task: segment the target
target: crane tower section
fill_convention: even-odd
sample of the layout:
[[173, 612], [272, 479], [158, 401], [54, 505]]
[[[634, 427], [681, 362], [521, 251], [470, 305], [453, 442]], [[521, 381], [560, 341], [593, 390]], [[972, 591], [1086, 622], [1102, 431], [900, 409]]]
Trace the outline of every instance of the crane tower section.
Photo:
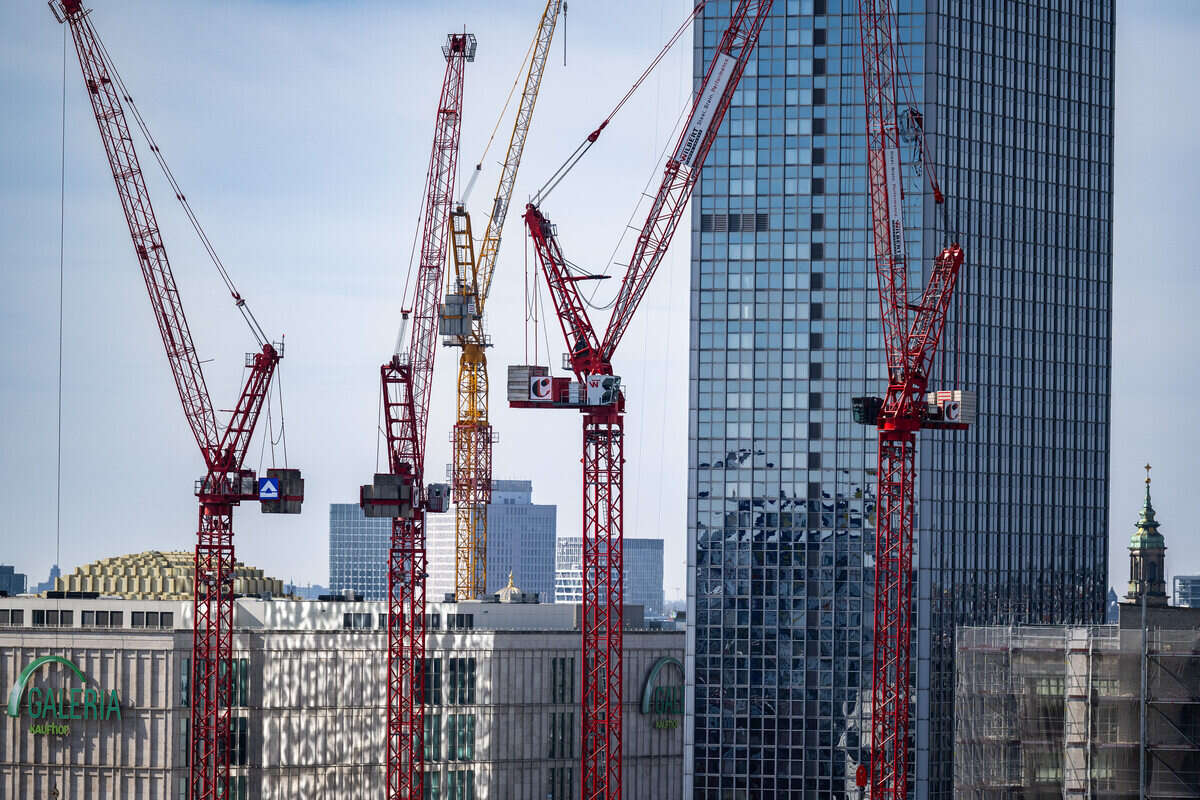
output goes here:
[[442, 310], [442, 332], [445, 344], [461, 348], [457, 387], [457, 419], [451, 435], [452, 454], [451, 483], [455, 507], [455, 595], [460, 601], [486, 595], [487, 511], [492, 495], [492, 453], [496, 436], [489, 419], [487, 349], [491, 343], [483, 328], [483, 315], [495, 271], [503, 230], [557, 22], [563, 4], [562, 0], [548, 0], [535, 32], [526, 77], [487, 226], [479, 250], [475, 250], [469, 213], [461, 205], [452, 216], [454, 276]]
[[[915, 138], [923, 149], [922, 116], [911, 109], [899, 112], [896, 87], [902, 77], [897, 71], [896, 17], [890, 0], [858, 0], [867, 130], [867, 174], [881, 325], [887, 368], [886, 396], [853, 398], [854, 421], [877, 426], [878, 454], [874, 595], [874, 638], [869, 776], [872, 800], [903, 800], [907, 797], [913, 548], [916, 535], [916, 434], [921, 428], [966, 429], [974, 417], [974, 394], [960, 390], [927, 392], [933, 362], [965, 255], [957, 242], [944, 248], [934, 261], [928, 285], [917, 299], [909, 299], [902, 202], [900, 135], [901, 117], [914, 126]], [[945, 201], [931, 168], [926, 171], [937, 205]]]
[[406, 800], [423, 797], [424, 735], [423, 690], [426, 559], [425, 513], [446, 511], [449, 488], [444, 484], [423, 485], [430, 392], [438, 332], [439, 302], [450, 237], [450, 222], [459, 150], [465, 64], [475, 59], [476, 39], [469, 33], [450, 34], [442, 50], [446, 66], [436, 114], [432, 149], [423, 201], [420, 257], [411, 313], [410, 339], [404, 348], [404, 324], [393, 357], [381, 367], [381, 387], [389, 473], [375, 474], [373, 483], [361, 488], [360, 501], [367, 517], [392, 517], [388, 570], [388, 642], [385, 795], [388, 800]]
[[[190, 679], [189, 795], [192, 800], [212, 800], [229, 796], [230, 721], [234, 562], [233, 508], [244, 501], [260, 500], [262, 511], [270, 513], [300, 513], [304, 484], [297, 469], [270, 469], [262, 481], [243, 464], [283, 350], [282, 344], [264, 341], [256, 322], [251, 325], [261, 349], [246, 356], [247, 379], [226, 426], [218, 423], [131, 134], [131, 130], [122, 100], [133, 105], [81, 0], [52, 0], [49, 6], [59, 21], [69, 26], [98, 128], [185, 417], [203, 458], [207, 472], [194, 485], [200, 508], [195, 554], [193, 648]], [[234, 300], [250, 322], [244, 299], [229, 285]], [[172, 184], [176, 186], [156, 145], [150, 143]], [[149, 139], [144, 120], [133, 107], [134, 118]], [[199, 226], [184, 198], [180, 197], [199, 232]]]
[[694, 97], [678, 142], [668, 156], [663, 175], [637, 239], [606, 329], [599, 336], [591, 321], [578, 284], [595, 276], [580, 275], [568, 267], [555, 227], [536, 205], [528, 204], [524, 218], [564, 336], [574, 380], [550, 377], [548, 367], [526, 365], [509, 368], [509, 398], [511, 406], [533, 408], [574, 408], [582, 413], [583, 516], [582, 729], [581, 797], [585, 800], [612, 800], [622, 795], [622, 671], [624, 398], [619, 377], [613, 374], [612, 358], [665, 255], [769, 13], [772, 0], [740, 0]]

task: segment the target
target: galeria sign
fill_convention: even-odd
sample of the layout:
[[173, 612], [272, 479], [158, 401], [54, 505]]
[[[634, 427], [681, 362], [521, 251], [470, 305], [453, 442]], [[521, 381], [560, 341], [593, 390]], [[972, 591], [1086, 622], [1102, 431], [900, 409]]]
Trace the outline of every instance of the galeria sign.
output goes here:
[[666, 683], [661, 673], [669, 666], [677, 667], [680, 678], [683, 678], [683, 666], [679, 660], [670, 656], [665, 656], [658, 659], [648, 674], [643, 688], [641, 711], [642, 715], [655, 715], [654, 727], [661, 729], [676, 729], [680, 726], [677, 718], [684, 713], [683, 684]]
[[[30, 734], [64, 736], [70, 734], [70, 720], [93, 720], [104, 721], [121, 719], [120, 699], [117, 690], [98, 689], [87, 686], [87, 676], [70, 661], [60, 656], [44, 656], [36, 659], [23, 670], [10, 691], [7, 708], [7, 715], [16, 719], [21, 715], [22, 697], [27, 714], [32, 721]], [[35, 673], [44, 666], [60, 664], [75, 678], [79, 685], [58, 689], [28, 685]]]

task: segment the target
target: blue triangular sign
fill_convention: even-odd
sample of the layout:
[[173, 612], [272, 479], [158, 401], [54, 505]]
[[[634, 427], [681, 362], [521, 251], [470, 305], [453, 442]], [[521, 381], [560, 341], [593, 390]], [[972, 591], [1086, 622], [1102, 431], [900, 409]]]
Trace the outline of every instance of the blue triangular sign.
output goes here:
[[279, 486], [277, 478], [259, 478], [259, 500], [279, 500]]

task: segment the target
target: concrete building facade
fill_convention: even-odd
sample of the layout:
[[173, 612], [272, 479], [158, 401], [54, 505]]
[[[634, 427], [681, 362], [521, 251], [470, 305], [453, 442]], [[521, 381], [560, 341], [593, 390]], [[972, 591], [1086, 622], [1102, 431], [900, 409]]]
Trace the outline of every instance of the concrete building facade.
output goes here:
[[[644, 607], [648, 616], [661, 617], [664, 613], [663, 560], [663, 539], [647, 539], [625, 538], [623, 542], [623, 594], [625, 603]], [[558, 537], [556, 548], [556, 559], [554, 603], [582, 603], [582, 537]]]
[[[17, 713], [0, 723], [0, 798], [83, 800], [112, 797], [164, 800], [186, 797], [191, 603], [149, 600], [5, 598], [0, 601], [0, 684], [10, 696], [25, 669], [36, 667], [18, 692]], [[383, 603], [238, 599], [235, 608], [232, 800], [335, 800], [376, 795], [383, 782], [383, 730], [386, 663]], [[474, 602], [430, 605], [426, 671], [426, 798], [529, 800], [579, 797], [579, 609], [571, 606]], [[682, 632], [629, 629], [625, 635], [624, 796], [679, 797], [682, 791]], [[643, 714], [641, 701], [652, 673], [656, 682], [648, 689], [680, 697], [678, 707], [653, 706]], [[641, 609], [627, 608], [627, 622], [641, 625]], [[84, 705], [96, 703], [89, 690], [104, 700], [101, 714]]]
[[[854, 771], [869, 758], [876, 434], [851, 422], [850, 398], [883, 393], [885, 381], [869, 224], [858, 4], [848, 0], [777, 1], [692, 198], [689, 495], [689, 798], [858, 797]], [[930, 387], [976, 390], [979, 420], [967, 433], [920, 436], [913, 665], [912, 798], [948, 800], [952, 790], [955, 627], [1004, 621], [1092, 623], [1102, 620], [1106, 587], [1111, 298], [1114, 0], [1032, 3], [900, 0], [896, 35], [948, 205], [936, 208], [910, 135], [901, 147], [911, 287], [923, 286], [936, 252], [954, 237], [965, 247], [966, 263]], [[735, 3], [709, 3], [693, 28], [695, 79], [709, 62]]]

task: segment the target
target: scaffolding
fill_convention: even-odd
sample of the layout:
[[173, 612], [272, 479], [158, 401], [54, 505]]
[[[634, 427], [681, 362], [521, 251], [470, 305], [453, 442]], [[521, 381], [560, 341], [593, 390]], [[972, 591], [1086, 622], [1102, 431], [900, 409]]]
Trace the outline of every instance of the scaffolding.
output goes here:
[[955, 717], [955, 797], [988, 800], [1054, 798], [1200, 798], [1200, 630], [1122, 629], [1116, 625], [1084, 627], [1042, 626], [961, 628], [957, 637]]

